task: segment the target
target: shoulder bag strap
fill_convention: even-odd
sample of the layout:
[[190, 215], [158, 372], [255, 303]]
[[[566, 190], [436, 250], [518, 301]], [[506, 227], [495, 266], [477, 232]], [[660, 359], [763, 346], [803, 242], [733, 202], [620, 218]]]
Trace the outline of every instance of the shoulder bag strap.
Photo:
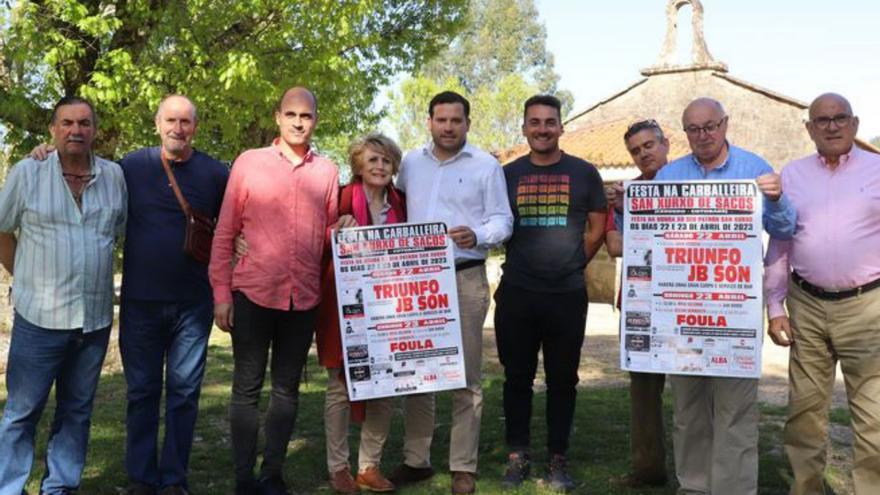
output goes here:
[[183, 196], [166, 157], [160, 148], [159, 152], [161, 161], [168, 178], [169, 182], [180, 205], [187, 218], [192, 215], [191, 208], [189, 204]]

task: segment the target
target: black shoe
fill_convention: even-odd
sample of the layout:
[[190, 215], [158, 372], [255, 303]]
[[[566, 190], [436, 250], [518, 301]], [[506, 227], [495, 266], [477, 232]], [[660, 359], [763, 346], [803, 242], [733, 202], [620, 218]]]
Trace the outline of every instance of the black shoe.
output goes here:
[[252, 479], [245, 481], [236, 481], [235, 488], [235, 495], [261, 495], [261, 485]]
[[397, 486], [401, 486], [418, 482], [429, 479], [434, 475], [433, 467], [417, 468], [402, 463], [392, 471], [387, 479]]
[[280, 476], [275, 476], [260, 481], [260, 495], [290, 495], [286, 484]]
[[126, 495], [156, 495], [156, 491], [154, 487], [142, 483], [136, 482], [130, 482], [126, 489]]
[[529, 454], [524, 451], [513, 451], [508, 456], [507, 468], [501, 483], [503, 489], [514, 489], [520, 486], [530, 474], [530, 461]]
[[567, 461], [565, 456], [557, 454], [553, 454], [551, 458], [548, 467], [547, 474], [544, 481], [547, 487], [554, 491], [567, 493], [574, 489], [576, 485], [567, 472]]

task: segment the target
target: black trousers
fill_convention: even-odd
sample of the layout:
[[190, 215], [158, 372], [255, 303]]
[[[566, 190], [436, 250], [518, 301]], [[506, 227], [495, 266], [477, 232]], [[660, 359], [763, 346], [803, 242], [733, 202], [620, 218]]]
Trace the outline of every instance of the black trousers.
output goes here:
[[256, 462], [260, 415], [258, 405], [264, 381], [269, 353], [271, 347], [271, 394], [264, 427], [265, 445], [259, 479], [281, 476], [283, 464], [296, 419], [300, 378], [314, 334], [316, 310], [297, 311], [293, 310], [284, 311], [262, 307], [252, 302], [239, 291], [233, 294], [233, 323], [232, 336], [234, 365], [232, 391], [229, 413], [231, 428], [231, 440], [236, 482], [252, 481]]
[[530, 445], [530, 422], [532, 413], [533, 385], [537, 367], [539, 351], [543, 350], [543, 361], [547, 388], [546, 397], [547, 448], [550, 454], [565, 454], [569, 445], [569, 438], [575, 409], [579, 367], [587, 314], [587, 289], [558, 293], [537, 292], [501, 282], [496, 292], [495, 329], [499, 357], [505, 372], [503, 395], [507, 445], [512, 450], [527, 449]]

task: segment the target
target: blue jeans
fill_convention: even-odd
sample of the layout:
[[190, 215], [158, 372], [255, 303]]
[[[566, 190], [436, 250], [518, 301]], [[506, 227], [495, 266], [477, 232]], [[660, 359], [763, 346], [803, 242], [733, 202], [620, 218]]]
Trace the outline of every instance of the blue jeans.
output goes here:
[[[213, 313], [213, 301], [164, 302], [123, 300], [120, 313], [120, 349], [127, 385], [127, 429], [125, 465], [130, 480], [160, 489], [172, 485], [187, 487], [187, 473], [198, 410], [198, 403], [205, 366], [208, 338], [212, 327]], [[164, 380], [166, 399], [164, 441], [160, 457], [158, 450], [159, 411]]]
[[46, 403], [54, 381], [56, 388], [56, 408], [48, 443], [46, 458], [47, 471], [42, 481], [41, 493], [52, 494], [78, 489], [86, 457], [93, 401], [110, 334], [110, 327], [85, 334], [80, 330], [59, 330], [45, 329], [34, 325], [15, 312], [7, 370], [7, 400], [0, 426], [0, 495], [20, 495], [29, 476], [33, 462], [35, 429]]

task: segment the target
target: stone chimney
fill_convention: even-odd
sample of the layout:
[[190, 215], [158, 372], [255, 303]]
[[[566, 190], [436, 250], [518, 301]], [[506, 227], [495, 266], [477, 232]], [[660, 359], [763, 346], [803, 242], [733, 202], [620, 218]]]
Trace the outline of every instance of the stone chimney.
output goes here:
[[[708, 70], [727, 72], [727, 65], [714, 59], [709, 52], [706, 43], [703, 30], [703, 17], [704, 11], [700, 0], [669, 0], [666, 11], [667, 31], [660, 55], [656, 64], [641, 71], [642, 75], [648, 76], [663, 73]], [[689, 4], [693, 10], [691, 27], [693, 32], [692, 57], [691, 64], [675, 64], [675, 59], [678, 30], [678, 19], [680, 9]]]

